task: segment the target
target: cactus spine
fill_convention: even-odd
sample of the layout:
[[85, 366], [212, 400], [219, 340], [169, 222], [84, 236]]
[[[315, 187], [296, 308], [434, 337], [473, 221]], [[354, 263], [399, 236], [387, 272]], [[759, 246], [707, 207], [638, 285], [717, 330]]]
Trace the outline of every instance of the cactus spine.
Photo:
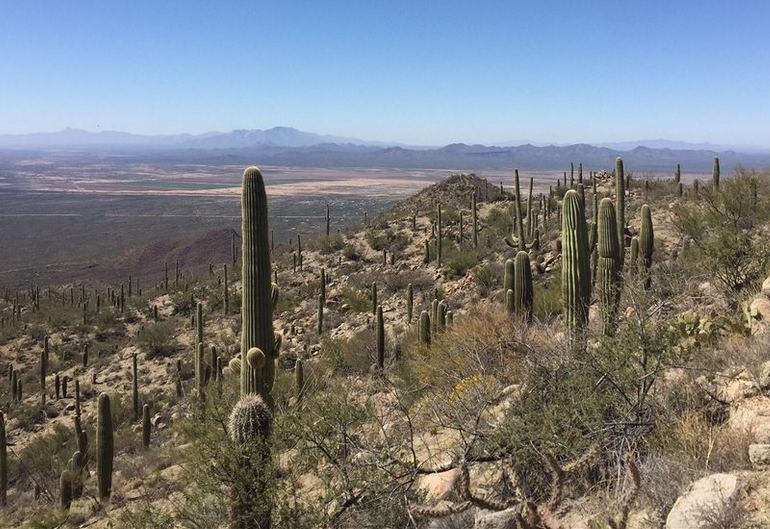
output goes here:
[[650, 283], [649, 270], [651, 265], [654, 248], [654, 236], [653, 225], [650, 207], [646, 204], [642, 206], [641, 215], [641, 228], [639, 238], [639, 245], [645, 272], [645, 279], [644, 284], [645, 288], [650, 288]]
[[617, 229], [614, 205], [610, 199], [606, 198], [601, 201], [599, 209], [598, 228], [598, 242], [597, 246], [598, 258], [597, 266], [600, 289], [600, 297], [603, 310], [602, 315], [603, 333], [608, 336], [614, 334], [615, 321], [620, 293], [621, 269], [619, 257], [620, 250], [617, 235]]
[[532, 320], [533, 300], [533, 290], [531, 270], [529, 256], [525, 251], [520, 251], [516, 256], [514, 267], [515, 269], [515, 286], [513, 290], [514, 294], [514, 309], [517, 314], [523, 315], [528, 322]]
[[[241, 376], [241, 394], [259, 393], [269, 406], [272, 401], [270, 396], [275, 374], [275, 363], [278, 353], [273, 327], [273, 307], [277, 300], [278, 289], [271, 284], [271, 270], [268, 234], [268, 209], [264, 183], [260, 170], [255, 167], [249, 167], [244, 171], [242, 189], [242, 331], [241, 349], [242, 354], [247, 354], [252, 348], [258, 348], [267, 356], [263, 366], [254, 367], [247, 361], [242, 363]], [[298, 247], [300, 242], [298, 234]]]
[[582, 335], [588, 320], [588, 309], [590, 301], [590, 276], [587, 234], [585, 218], [582, 203], [576, 190], [569, 190], [564, 196], [562, 211], [562, 296], [566, 324], [571, 345], [575, 344], [582, 340]]
[[622, 269], [624, 258], [625, 234], [625, 188], [624, 165], [621, 157], [617, 157], [615, 174], [616, 184], [616, 196], [617, 206], [616, 211], [617, 233], [620, 255], [620, 265]]
[[431, 325], [430, 316], [427, 310], [423, 310], [420, 315], [419, 322], [419, 341], [421, 345], [427, 347], [431, 345]]
[[111, 494], [114, 446], [112, 420], [110, 400], [108, 394], [102, 393], [98, 399], [97, 431], [96, 450], [96, 460], [98, 491], [100, 500], [108, 500]]

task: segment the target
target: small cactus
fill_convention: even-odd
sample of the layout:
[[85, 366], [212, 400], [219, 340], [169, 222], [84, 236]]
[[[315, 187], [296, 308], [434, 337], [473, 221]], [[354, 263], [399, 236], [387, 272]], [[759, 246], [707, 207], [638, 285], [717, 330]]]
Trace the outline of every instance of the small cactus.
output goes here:
[[507, 259], [504, 266], [503, 291], [506, 294], [508, 290], [512, 290], [516, 287], [514, 285], [515, 275], [515, 264], [513, 259]]
[[631, 273], [635, 273], [637, 269], [638, 264], [639, 242], [637, 237], [633, 237], [631, 240], [630, 252], [629, 265], [629, 269]]

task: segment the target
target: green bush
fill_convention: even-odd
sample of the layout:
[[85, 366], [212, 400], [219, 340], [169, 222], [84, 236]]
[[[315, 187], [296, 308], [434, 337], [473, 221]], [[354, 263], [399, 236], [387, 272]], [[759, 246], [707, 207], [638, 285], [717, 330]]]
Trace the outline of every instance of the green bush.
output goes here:
[[161, 357], [167, 357], [172, 355], [178, 350], [178, 344], [175, 336], [177, 329], [177, 323], [172, 320], [163, 321], [146, 324], [137, 334], [136, 339], [136, 344], [139, 349], [146, 354], [148, 358]]

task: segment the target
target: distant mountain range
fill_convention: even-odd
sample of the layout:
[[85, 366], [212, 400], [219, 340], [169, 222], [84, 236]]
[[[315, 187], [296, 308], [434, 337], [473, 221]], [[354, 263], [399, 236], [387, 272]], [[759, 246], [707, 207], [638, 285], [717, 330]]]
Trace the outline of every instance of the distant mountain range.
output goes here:
[[418, 147], [311, 133], [288, 127], [276, 127], [265, 130], [255, 129], [214, 132], [197, 135], [140, 135], [114, 131], [92, 132], [68, 128], [58, 132], [17, 135], [0, 135], [0, 148], [39, 150], [66, 149], [105, 151], [120, 150], [125, 155], [174, 161], [193, 160], [211, 163], [259, 163], [265, 165], [285, 165], [331, 167], [396, 167], [471, 170], [520, 168], [545, 170], [562, 169], [569, 166], [570, 162], [583, 163], [587, 170], [612, 168], [616, 156], [623, 156], [628, 166], [638, 171], [670, 171], [676, 163], [682, 164], [683, 172], [703, 172], [709, 170], [714, 156], [719, 156], [724, 170], [730, 170], [739, 164], [757, 168], [770, 167], [770, 149], [730, 147], [710, 144], [696, 144], [660, 139], [635, 142], [618, 142], [595, 145], [584, 144], [556, 145], [509, 142], [502, 146], [456, 143], [440, 147]]

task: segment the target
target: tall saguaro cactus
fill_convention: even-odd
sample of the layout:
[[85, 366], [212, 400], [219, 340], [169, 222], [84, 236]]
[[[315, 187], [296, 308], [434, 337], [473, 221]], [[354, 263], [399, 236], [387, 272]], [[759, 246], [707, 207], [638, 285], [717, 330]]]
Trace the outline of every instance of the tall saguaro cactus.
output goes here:
[[410, 282], [407, 287], [407, 297], [406, 301], [407, 307], [406, 306], [407, 316], [407, 322], [411, 324], [413, 312], [413, 286]]
[[516, 256], [514, 266], [515, 270], [514, 307], [516, 313], [524, 316], [527, 321], [531, 321], [532, 317], [533, 303], [533, 290], [531, 270], [529, 255], [525, 251], [520, 251]]
[[427, 310], [423, 310], [420, 315], [419, 322], [419, 341], [422, 346], [429, 347], [431, 344], [431, 319], [429, 314]]
[[96, 460], [98, 491], [100, 500], [108, 500], [111, 494], [114, 451], [114, 445], [112, 419], [110, 399], [107, 394], [101, 393], [98, 399], [98, 406], [96, 444]]
[[437, 266], [440, 267], [442, 266], [442, 218], [441, 205], [440, 202], [437, 206], [437, 229], [436, 254]]
[[[516, 246], [519, 250], [524, 250], [525, 246], [524, 229], [522, 220], [521, 201], [520, 186], [518, 168], [514, 172], [514, 210], [517, 234], [516, 232], [517, 241]], [[514, 245], [509, 242], [510, 247]]]
[[[256, 167], [249, 167], [243, 172], [242, 193], [242, 325], [241, 350], [245, 356], [252, 348], [257, 348], [264, 353], [266, 360], [261, 367], [252, 367], [248, 361], [242, 362], [241, 377], [241, 394], [259, 393], [269, 406], [271, 402], [270, 396], [275, 374], [275, 361], [278, 354], [278, 349], [273, 329], [273, 306], [277, 299], [278, 289], [271, 284], [271, 269], [268, 230], [268, 208], [264, 182], [260, 170]], [[254, 373], [255, 368], [261, 373]]]
[[712, 171], [712, 190], [715, 194], [719, 192], [720, 178], [720, 164], [719, 157], [714, 157]]
[[477, 196], [475, 190], [472, 195], [472, 231], [473, 229], [472, 238], [473, 247], [476, 248], [478, 245], [478, 237], [477, 214]]
[[616, 157], [616, 164], [615, 174], [616, 184], [616, 196], [617, 206], [616, 210], [617, 234], [620, 252], [620, 264], [622, 268], [624, 260], [625, 234], [625, 183], [624, 166], [622, 157]]
[[377, 362], [378, 369], [384, 369], [385, 353], [385, 333], [382, 306], [378, 306], [376, 314], [376, 340]]
[[8, 466], [7, 453], [7, 448], [5, 418], [4, 414], [0, 411], [0, 506], [5, 506], [7, 502]]
[[590, 271], [587, 229], [582, 202], [577, 191], [569, 190], [564, 196], [562, 210], [562, 296], [566, 324], [571, 345], [575, 345], [581, 339], [588, 320], [588, 311], [590, 300]]
[[615, 209], [611, 199], [605, 198], [600, 202], [598, 218], [597, 270], [602, 308], [603, 333], [608, 336], [613, 334], [620, 292], [621, 268], [619, 255], [620, 251], [618, 240]]

